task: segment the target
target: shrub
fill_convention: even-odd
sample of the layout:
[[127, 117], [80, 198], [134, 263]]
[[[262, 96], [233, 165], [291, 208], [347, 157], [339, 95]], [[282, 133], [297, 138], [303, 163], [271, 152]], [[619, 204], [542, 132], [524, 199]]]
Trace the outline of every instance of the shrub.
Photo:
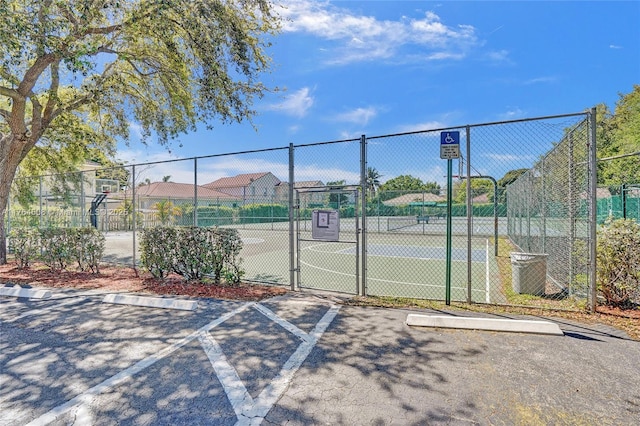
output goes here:
[[172, 271], [172, 267], [174, 254], [173, 252], [177, 243], [176, 233], [177, 228], [169, 227], [155, 227], [157, 228], [142, 229], [141, 234], [140, 248], [141, 254], [141, 264], [156, 278], [164, 278]]
[[8, 237], [10, 247], [14, 254], [17, 263], [20, 268], [27, 268], [39, 253], [40, 244], [39, 240], [40, 236], [38, 229], [28, 228], [14, 228], [9, 232]]
[[215, 282], [219, 282], [224, 277], [227, 281], [235, 283], [239, 282], [244, 272], [240, 267], [241, 261], [238, 256], [243, 244], [236, 229], [230, 229], [191, 227], [180, 228], [168, 227], [158, 227], [143, 230], [140, 244], [142, 265], [156, 278], [164, 278], [172, 271], [184, 277], [187, 281], [201, 279], [207, 276], [213, 276]]
[[78, 264], [78, 268], [82, 271], [90, 271], [94, 273], [99, 273], [99, 263], [104, 253], [105, 243], [105, 236], [95, 228], [91, 227], [85, 227], [83, 228], [72, 228], [67, 230], [70, 239], [72, 256]]
[[86, 271], [99, 272], [99, 263], [103, 255], [105, 238], [99, 231], [91, 227], [84, 228], [46, 228], [39, 231], [39, 239], [42, 250], [41, 259], [50, 268], [55, 271], [59, 271], [67, 269], [71, 263], [76, 262], [79, 270]]
[[72, 249], [69, 236], [65, 228], [45, 228], [40, 231], [40, 239], [42, 251], [41, 258], [42, 260], [48, 267], [54, 271], [60, 271], [66, 269], [72, 258]]
[[597, 251], [597, 287], [607, 304], [615, 306], [626, 307], [632, 306], [640, 300], [640, 225], [632, 220], [619, 219], [619, 220], [608, 221], [598, 230]]

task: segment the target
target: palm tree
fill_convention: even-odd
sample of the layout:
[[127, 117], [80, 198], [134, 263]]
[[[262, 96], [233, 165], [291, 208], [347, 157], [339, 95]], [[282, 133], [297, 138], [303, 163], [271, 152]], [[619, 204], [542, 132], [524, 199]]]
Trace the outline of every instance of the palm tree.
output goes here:
[[162, 179], [163, 182], [170, 182], [170, 180], [171, 176], [169, 175], [165, 176]]
[[380, 186], [380, 180], [379, 180], [382, 176], [375, 168], [369, 167], [367, 168], [366, 183], [367, 191], [370, 198], [375, 197], [377, 191]]
[[169, 200], [161, 200], [156, 203], [151, 207], [157, 211], [157, 217], [160, 221], [163, 226], [168, 224], [172, 222], [174, 217], [180, 215], [181, 210], [177, 207]]

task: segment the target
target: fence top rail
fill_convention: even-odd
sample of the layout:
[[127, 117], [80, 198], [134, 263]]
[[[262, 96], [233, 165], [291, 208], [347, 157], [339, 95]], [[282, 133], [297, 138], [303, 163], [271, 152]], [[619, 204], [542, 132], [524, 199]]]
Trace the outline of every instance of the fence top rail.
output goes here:
[[535, 121], [555, 119], [571, 117], [588, 116], [589, 111], [585, 111], [583, 112], [571, 113], [565, 114], [525, 118], [510, 120], [491, 122], [472, 124], [452, 126], [440, 128], [428, 129], [384, 135], [374, 136], [367, 136], [367, 139], [377, 139], [401, 136], [444, 131], [466, 128], [474, 128], [515, 123]]
[[[126, 164], [118, 166], [112, 166], [102, 167], [96, 170], [109, 170], [169, 163], [176, 162], [221, 157], [235, 155], [240, 155], [267, 152], [285, 150], [292, 148], [298, 148], [361, 141], [361, 137], [357, 138], [302, 144], [292, 144], [285, 146], [233, 152], [181, 158], [142, 163]], [[571, 113], [510, 120], [461, 125], [430, 129], [373, 136], [366, 136], [367, 140], [378, 139], [401, 136], [429, 133], [466, 128], [474, 128], [515, 123], [535, 121], [555, 119], [571, 117], [588, 116], [589, 110], [588, 111]], [[60, 174], [46, 174], [48, 175], [29, 176], [26, 178], [33, 178], [56, 176]], [[82, 174], [81, 170], [67, 173], [77, 173]]]

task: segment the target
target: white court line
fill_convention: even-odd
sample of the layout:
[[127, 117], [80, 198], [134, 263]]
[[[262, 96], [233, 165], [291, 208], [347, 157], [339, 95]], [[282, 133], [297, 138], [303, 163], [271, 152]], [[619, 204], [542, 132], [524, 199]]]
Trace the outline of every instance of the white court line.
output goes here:
[[46, 425], [56, 420], [69, 411], [84, 404], [89, 404], [91, 400], [101, 393], [123, 382], [171, 354], [200, 336], [202, 332], [209, 331], [235, 315], [247, 309], [256, 303], [252, 302], [243, 305], [231, 311], [212, 321], [195, 332], [187, 336], [179, 341], [152, 355], [136, 363], [130, 367], [96, 385], [63, 404], [56, 407], [29, 423], [27, 426]]
[[[430, 287], [443, 288], [443, 285], [420, 283], [415, 283], [403, 281], [398, 281], [382, 279], [374, 278], [370, 277], [370, 274], [367, 275], [367, 280], [387, 283], [407, 285], [413, 286], [424, 287]], [[316, 266], [300, 260], [300, 263], [314, 269], [320, 270], [324, 272], [350, 277], [355, 277], [355, 274], [344, 273]], [[452, 289], [458, 289], [466, 291], [468, 289], [465, 287], [452, 286]], [[486, 291], [483, 289], [478, 289], [472, 288], [472, 292], [479, 292], [483, 293]]]
[[327, 243], [317, 244], [313, 245], [303, 248], [303, 250], [306, 250], [319, 253], [334, 254], [342, 254], [341, 252], [345, 249], [340, 249], [336, 251], [326, 251], [314, 249], [317, 247], [324, 247], [331, 244], [336, 244], [333, 242], [325, 242]]

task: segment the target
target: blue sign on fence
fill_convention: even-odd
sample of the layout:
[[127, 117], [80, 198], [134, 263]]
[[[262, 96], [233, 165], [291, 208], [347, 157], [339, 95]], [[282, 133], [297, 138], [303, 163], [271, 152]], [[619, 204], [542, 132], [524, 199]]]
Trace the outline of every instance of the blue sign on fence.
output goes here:
[[455, 159], [460, 158], [460, 148], [459, 150], [460, 132], [458, 131], [442, 131], [441, 134], [440, 157], [442, 159]]

